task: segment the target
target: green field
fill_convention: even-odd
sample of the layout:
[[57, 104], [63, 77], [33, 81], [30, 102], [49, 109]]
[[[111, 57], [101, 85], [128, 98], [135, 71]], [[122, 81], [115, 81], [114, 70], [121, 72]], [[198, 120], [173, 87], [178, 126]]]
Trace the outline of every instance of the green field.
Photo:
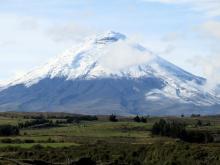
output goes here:
[[[3, 164], [37, 164], [37, 161], [41, 161], [45, 164], [77, 164], [81, 159], [86, 158], [90, 159], [97, 164], [153, 164], [220, 164], [220, 143], [216, 142], [201, 144], [184, 142], [176, 138], [163, 137], [159, 136], [153, 136], [151, 133], [152, 125], [161, 118], [157, 117], [148, 117], [146, 123], [138, 122], [133, 122], [133, 117], [127, 118], [119, 117], [117, 122], [110, 122], [108, 116], [100, 116], [96, 121], [84, 121], [69, 123], [62, 123], [53, 127], [39, 128], [21, 128], [19, 134], [15, 136], [0, 136], [0, 161]], [[187, 130], [203, 130], [208, 131], [215, 135], [218, 135], [220, 131], [220, 117], [216, 116], [204, 117], [167, 117], [163, 119], [174, 121], [174, 120], [188, 124], [187, 125]], [[10, 124], [16, 126], [18, 123], [35, 120], [30, 117], [40, 114], [26, 113], [0, 113], [0, 125]], [[54, 118], [47, 115], [45, 117], [51, 119], [54, 123], [58, 120], [65, 121], [66, 118], [59, 114]], [[209, 123], [209, 125], [195, 126], [199, 119], [204, 123]]]
[[15, 144], [11, 144], [1, 143], [0, 146], [0, 148], [10, 147], [14, 147], [27, 148], [27, 149], [39, 144], [44, 147], [50, 147], [54, 148], [63, 147], [78, 146], [79, 146], [79, 144], [73, 143], [27, 143]]

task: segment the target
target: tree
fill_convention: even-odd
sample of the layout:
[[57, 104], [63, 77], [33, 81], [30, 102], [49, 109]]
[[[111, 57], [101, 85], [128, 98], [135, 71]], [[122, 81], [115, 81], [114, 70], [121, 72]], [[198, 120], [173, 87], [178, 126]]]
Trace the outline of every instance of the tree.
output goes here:
[[192, 118], [196, 117], [200, 117], [202, 115], [198, 114], [192, 114], [191, 116]]
[[161, 120], [157, 123], [157, 122], [153, 125], [152, 130], [152, 134], [158, 135], [171, 137], [176, 138], [180, 138], [184, 136], [185, 136], [186, 130], [185, 131], [185, 126], [184, 124], [173, 121], [174, 122], [167, 122], [167, 121], [163, 119], [159, 119]]
[[[160, 121], [155, 123], [152, 128], [152, 134], [157, 135], [166, 136], [174, 138], [178, 138], [184, 141], [195, 143], [204, 143], [213, 142], [214, 140], [213, 136], [209, 131], [191, 130], [186, 131], [185, 126], [185, 124], [174, 121], [170, 122], [165, 121], [167, 120], [161, 119]], [[201, 124], [201, 122], [202, 121], [198, 120], [199, 123]]]
[[0, 128], [0, 136], [5, 136], [18, 135], [19, 133], [19, 128], [17, 126], [7, 125], [1, 125]]
[[214, 140], [214, 139], [211, 133], [207, 131], [191, 130], [192, 131], [188, 131], [185, 137], [181, 138], [182, 140], [193, 143], [206, 143], [213, 142]]
[[203, 125], [201, 120], [197, 120], [196, 126], [201, 127]]
[[141, 120], [139, 116], [137, 114], [136, 118], [135, 116], [133, 120], [136, 122], [141, 122]]
[[117, 122], [118, 120], [116, 116], [116, 115], [113, 114], [109, 116], [109, 120], [113, 122]]
[[147, 123], [147, 118], [142, 116], [141, 118], [141, 122], [146, 123]]
[[155, 135], [159, 135], [161, 130], [159, 125], [160, 124], [156, 122], [153, 126], [151, 131], [153, 135], [154, 134]]

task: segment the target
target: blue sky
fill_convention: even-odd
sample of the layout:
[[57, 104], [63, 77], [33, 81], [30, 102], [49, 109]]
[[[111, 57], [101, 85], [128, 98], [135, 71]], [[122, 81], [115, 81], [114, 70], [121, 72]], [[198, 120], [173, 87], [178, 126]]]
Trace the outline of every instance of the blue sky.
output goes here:
[[113, 0], [109, 1], [97, 0], [9, 0], [0, 0], [0, 80], [6, 80], [20, 75], [36, 66], [41, 65], [51, 58], [80, 41], [85, 37], [94, 33], [112, 30], [123, 33], [139, 42], [164, 58], [192, 73], [211, 79], [214, 83], [219, 82], [220, 72], [220, 50], [219, 46], [220, 40], [220, 0]]

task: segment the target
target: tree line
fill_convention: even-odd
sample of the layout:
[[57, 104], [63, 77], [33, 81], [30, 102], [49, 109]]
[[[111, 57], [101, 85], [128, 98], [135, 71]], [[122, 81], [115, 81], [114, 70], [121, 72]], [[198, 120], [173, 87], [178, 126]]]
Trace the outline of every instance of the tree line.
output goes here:
[[198, 143], [204, 143], [213, 142], [214, 140], [214, 139], [211, 133], [207, 131], [193, 130], [186, 130], [186, 125], [183, 123], [178, 122], [174, 121], [169, 122], [163, 119], [160, 119], [160, 121], [155, 123], [153, 126], [151, 131], [153, 135], [168, 136], [166, 137], [178, 138], [182, 140], [187, 142]]
[[19, 130], [18, 126], [8, 125], [0, 125], [0, 136], [12, 136], [19, 135]]

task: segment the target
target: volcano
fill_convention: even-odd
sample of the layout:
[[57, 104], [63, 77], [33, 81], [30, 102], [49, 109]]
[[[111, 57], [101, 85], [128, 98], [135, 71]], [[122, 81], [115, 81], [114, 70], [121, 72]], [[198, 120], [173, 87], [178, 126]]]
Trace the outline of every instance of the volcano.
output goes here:
[[119, 115], [173, 115], [199, 113], [202, 114], [214, 114], [218, 113], [220, 102], [220, 97], [209, 91], [205, 90], [204, 86], [206, 79], [194, 75], [184, 70], [160, 57], [138, 43], [130, 42], [126, 35], [117, 32], [109, 31], [104, 33], [87, 38], [81, 43], [66, 51], [58, 57], [53, 59], [44, 65], [29, 72], [20, 78], [12, 81], [0, 87], [0, 111], [33, 111], [44, 112], [59, 111], [81, 114], [105, 115], [113, 113]]

